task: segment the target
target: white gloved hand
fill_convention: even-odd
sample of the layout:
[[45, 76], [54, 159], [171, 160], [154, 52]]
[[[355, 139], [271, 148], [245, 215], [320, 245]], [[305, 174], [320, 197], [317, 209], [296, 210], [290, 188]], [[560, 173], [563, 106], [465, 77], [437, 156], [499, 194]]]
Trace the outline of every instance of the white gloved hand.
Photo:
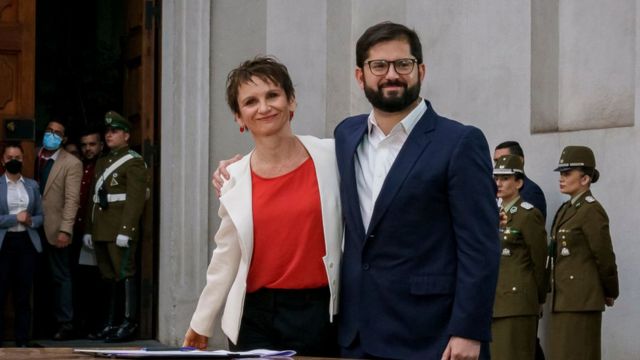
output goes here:
[[92, 236], [91, 234], [84, 234], [82, 240], [85, 246], [90, 249], [93, 249]]
[[119, 247], [129, 247], [129, 240], [130, 240], [129, 236], [118, 234], [116, 238], [116, 245]]

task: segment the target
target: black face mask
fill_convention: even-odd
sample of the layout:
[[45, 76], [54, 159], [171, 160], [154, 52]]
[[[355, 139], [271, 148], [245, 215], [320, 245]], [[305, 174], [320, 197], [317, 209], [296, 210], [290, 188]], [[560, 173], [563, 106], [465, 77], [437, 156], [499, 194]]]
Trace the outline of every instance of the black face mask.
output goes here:
[[4, 164], [4, 166], [7, 172], [11, 174], [17, 174], [21, 172], [22, 168], [22, 161], [16, 160], [17, 159], [12, 159]]

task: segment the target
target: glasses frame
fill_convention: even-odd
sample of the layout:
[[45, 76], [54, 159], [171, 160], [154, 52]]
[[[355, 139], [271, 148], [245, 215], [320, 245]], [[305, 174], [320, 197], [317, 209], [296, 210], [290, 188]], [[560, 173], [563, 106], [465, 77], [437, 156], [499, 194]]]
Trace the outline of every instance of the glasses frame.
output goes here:
[[[402, 75], [407, 75], [411, 74], [419, 60], [412, 58], [402, 58], [391, 61], [383, 59], [376, 59], [365, 61], [365, 63], [369, 68], [372, 74], [376, 76], [382, 76], [387, 74], [392, 64], [393, 64], [394, 70], [397, 74]], [[410, 70], [406, 72], [399, 72], [396, 64], [402, 61], [411, 61], [411, 66]], [[376, 73], [371, 66], [371, 62], [380, 62], [385, 63], [386, 67], [385, 71], [380, 73]]]

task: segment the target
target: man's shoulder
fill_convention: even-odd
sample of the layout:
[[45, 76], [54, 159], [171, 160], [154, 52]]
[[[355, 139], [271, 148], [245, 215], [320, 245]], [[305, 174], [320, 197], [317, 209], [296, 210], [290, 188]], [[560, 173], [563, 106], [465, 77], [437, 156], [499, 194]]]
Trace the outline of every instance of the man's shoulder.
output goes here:
[[56, 161], [57, 162], [64, 166], [73, 167], [78, 167], [82, 170], [82, 162], [75, 156], [63, 149], [60, 149], [60, 152]]
[[337, 125], [335, 130], [336, 132], [341, 131], [348, 131], [353, 128], [362, 126], [366, 124], [369, 114], [361, 114], [357, 115], [351, 116], [344, 119]]
[[538, 208], [546, 205], [546, 199], [544, 193], [537, 183], [536, 183], [531, 179], [525, 175], [524, 181], [524, 185], [521, 191], [521, 196], [525, 198], [527, 201], [531, 202]]

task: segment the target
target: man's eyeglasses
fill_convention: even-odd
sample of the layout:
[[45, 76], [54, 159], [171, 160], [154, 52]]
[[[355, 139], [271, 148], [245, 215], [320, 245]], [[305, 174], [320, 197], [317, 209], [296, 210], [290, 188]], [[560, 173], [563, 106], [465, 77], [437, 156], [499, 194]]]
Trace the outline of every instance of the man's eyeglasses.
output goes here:
[[64, 138], [64, 133], [61, 132], [50, 128], [46, 128], [48, 129], [45, 129], [45, 133], [51, 133], [57, 135], [62, 138], [63, 136]]
[[417, 59], [407, 58], [403, 58], [392, 61], [384, 60], [370, 60], [365, 62], [369, 67], [372, 74], [377, 76], [386, 75], [388, 71], [391, 63], [393, 65], [396, 73], [403, 75], [408, 75], [413, 71], [415, 63], [417, 63]]

